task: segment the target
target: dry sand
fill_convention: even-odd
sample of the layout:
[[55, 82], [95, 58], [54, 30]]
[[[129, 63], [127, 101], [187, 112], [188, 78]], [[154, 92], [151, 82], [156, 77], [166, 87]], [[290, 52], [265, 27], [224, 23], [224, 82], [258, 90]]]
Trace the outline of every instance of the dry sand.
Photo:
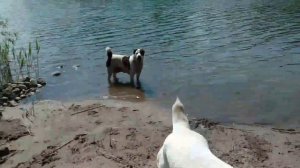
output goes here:
[[[0, 167], [9, 167], [26, 168], [45, 167], [49, 168], [58, 167], [70, 168], [93, 167], [113, 168], [126, 167], [143, 167], [156, 168], [156, 155], [165, 138], [171, 131], [171, 109], [163, 109], [158, 107], [150, 102], [129, 102], [114, 100], [99, 100], [71, 103], [64, 103], [53, 101], [43, 101], [36, 104], [33, 111], [31, 106], [27, 105], [5, 109], [2, 120], [0, 122]], [[282, 130], [266, 126], [228, 125], [217, 124], [204, 119], [191, 119], [191, 127], [202, 134], [208, 139], [211, 149], [215, 154], [235, 167], [246, 168], [270, 167], [275, 168], [298, 168], [300, 164], [300, 134], [299, 129]], [[19, 108], [28, 109], [27, 115], [21, 115], [26, 113]]]

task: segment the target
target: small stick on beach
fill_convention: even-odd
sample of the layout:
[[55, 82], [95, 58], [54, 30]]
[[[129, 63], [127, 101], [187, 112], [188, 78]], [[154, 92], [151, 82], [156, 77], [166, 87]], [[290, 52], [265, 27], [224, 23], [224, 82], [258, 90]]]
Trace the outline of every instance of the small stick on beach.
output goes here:
[[111, 137], [112, 128], [111, 128], [109, 133], [110, 145], [109, 143], [111, 149], [112, 148], [113, 148]]
[[115, 156], [112, 155], [107, 153], [104, 151], [97, 150], [96, 152], [97, 154], [102, 156], [110, 160], [112, 160], [124, 166], [130, 167], [134, 167], [133, 164], [131, 164], [119, 157]]
[[61, 146], [52, 151], [51, 153], [53, 153], [59, 150], [72, 142], [74, 139], [71, 140], [67, 142]]
[[105, 105], [100, 105], [102, 106], [99, 106], [87, 109], [77, 112], [71, 114], [71, 116], [82, 113], [87, 112], [91, 110], [99, 108], [104, 106]]

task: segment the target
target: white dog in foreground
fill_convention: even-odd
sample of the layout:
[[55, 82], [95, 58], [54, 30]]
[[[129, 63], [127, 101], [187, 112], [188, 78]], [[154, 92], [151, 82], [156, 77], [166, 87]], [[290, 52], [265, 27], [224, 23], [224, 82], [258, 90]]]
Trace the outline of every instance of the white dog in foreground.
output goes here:
[[116, 82], [117, 78], [116, 74], [120, 72], [126, 73], [130, 75], [130, 81], [133, 85], [134, 83], [134, 76], [136, 75], [137, 84], [139, 87], [140, 83], [140, 80], [139, 80], [141, 72], [142, 72], [143, 66], [144, 55], [145, 53], [144, 49], [134, 49], [132, 55], [128, 56], [127, 55], [113, 54], [112, 50], [110, 47], [106, 47], [107, 58], [106, 65], [108, 74], [108, 78], [109, 84], [112, 74], [115, 82]]
[[157, 162], [158, 168], [231, 168], [233, 167], [218, 158], [210, 151], [207, 140], [201, 135], [190, 129], [189, 124], [187, 117], [184, 112], [184, 107], [178, 98], [172, 107], [172, 116], [173, 130], [171, 134], [167, 137], [157, 156]]

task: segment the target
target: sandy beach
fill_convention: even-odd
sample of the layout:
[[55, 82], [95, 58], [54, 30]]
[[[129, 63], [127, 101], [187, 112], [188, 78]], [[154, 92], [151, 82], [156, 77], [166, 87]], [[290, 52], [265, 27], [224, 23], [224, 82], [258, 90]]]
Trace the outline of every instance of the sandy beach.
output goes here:
[[[156, 155], [166, 136], [172, 131], [171, 122], [171, 104], [169, 109], [163, 109], [148, 101], [142, 102], [129, 102], [117, 100], [89, 100], [91, 101], [62, 103], [57, 101], [42, 101], [32, 105], [21, 105], [17, 107], [8, 107], [2, 112], [3, 116], [0, 122], [0, 167], [32, 168], [39, 167], [51, 168], [56, 167], [79, 167], [108, 167], [112, 168], [127, 167], [143, 167], [156, 168]], [[260, 167], [281, 168], [297, 168], [300, 162], [300, 129], [280, 129], [269, 126], [224, 124], [202, 119], [190, 119], [191, 128], [205, 136], [208, 140], [213, 153], [235, 167], [244, 168]]]

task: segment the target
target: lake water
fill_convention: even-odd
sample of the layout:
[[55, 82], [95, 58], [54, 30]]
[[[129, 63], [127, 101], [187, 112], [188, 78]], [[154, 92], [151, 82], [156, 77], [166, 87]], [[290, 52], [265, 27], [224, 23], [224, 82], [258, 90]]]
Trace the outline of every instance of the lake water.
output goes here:
[[[165, 0], [145, 0], [141, 1], [127, 0], [75, 0], [71, 1], [63, 0], [0, 0], [0, 16], [9, 20], [10, 27], [20, 33], [19, 46], [33, 40], [37, 37], [41, 44], [41, 75], [49, 81], [47, 87], [37, 95], [37, 99], [75, 100], [100, 98], [107, 96], [114, 98], [143, 100], [148, 99], [153, 100], [163, 106], [170, 108], [177, 95], [181, 98], [190, 116], [210, 118], [222, 122], [254, 123], [269, 124], [288, 127], [299, 127], [300, 123], [300, 0]], [[106, 80], [105, 51], [105, 46], [110, 46], [116, 53], [131, 54], [134, 48], [144, 48], [146, 52], [144, 69], [141, 78], [143, 91], [131, 88], [127, 85], [109, 86]], [[60, 70], [64, 73], [58, 77], [52, 77], [51, 72]], [[129, 82], [129, 76], [125, 75], [119, 75], [122, 82]], [[80, 65], [79, 69], [75, 70], [72, 65]], [[59, 65], [64, 65], [64, 69], [57, 69]]]

